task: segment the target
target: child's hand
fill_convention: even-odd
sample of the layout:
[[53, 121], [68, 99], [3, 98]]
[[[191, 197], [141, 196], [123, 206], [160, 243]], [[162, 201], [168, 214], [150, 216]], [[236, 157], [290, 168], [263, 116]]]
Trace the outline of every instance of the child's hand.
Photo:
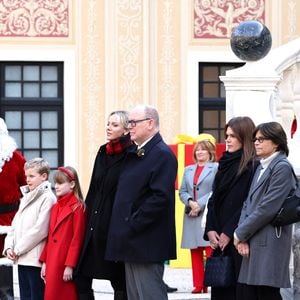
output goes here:
[[15, 261], [18, 257], [13, 250], [9, 248], [9, 249], [6, 250], [6, 254], [7, 258], [11, 259], [11, 260]]
[[68, 281], [72, 280], [73, 270], [73, 268], [68, 266], [66, 266], [64, 271], [63, 278], [64, 281]]
[[43, 263], [41, 269], [41, 277], [45, 284], [46, 282], [46, 263]]

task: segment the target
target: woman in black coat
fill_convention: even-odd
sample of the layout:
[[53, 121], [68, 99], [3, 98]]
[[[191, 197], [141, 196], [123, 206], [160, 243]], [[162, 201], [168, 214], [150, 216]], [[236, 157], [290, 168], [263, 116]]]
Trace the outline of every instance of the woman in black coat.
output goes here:
[[[215, 178], [213, 186], [213, 192], [208, 204], [208, 209], [204, 239], [209, 240], [214, 256], [223, 251], [225, 255], [233, 257], [236, 277], [236, 283], [238, 277], [242, 258], [238, 253], [233, 244], [233, 236], [234, 232], [237, 227], [243, 204], [247, 196], [255, 169], [257, 165], [255, 162], [255, 153], [254, 144], [252, 140], [252, 134], [255, 128], [253, 121], [248, 117], [237, 117], [230, 120], [225, 127], [225, 138], [227, 150], [224, 153], [219, 162], [218, 171]], [[211, 292], [211, 300], [234, 300], [238, 299], [237, 286], [233, 286], [221, 288], [212, 287]]]
[[112, 286], [114, 290], [114, 300], [123, 300], [127, 299], [125, 278], [124, 264], [120, 262], [111, 262], [104, 259], [108, 231], [114, 199], [123, 160], [126, 154], [127, 150], [132, 144], [127, 130], [128, 120], [128, 114], [124, 111], [115, 111], [109, 115], [106, 132], [108, 143], [101, 146], [97, 154], [95, 162], [89, 189], [86, 199], [87, 213], [88, 220], [84, 243], [77, 270], [76, 283], [80, 300], [89, 300], [94, 299], [92, 287], [92, 282], [93, 278], [110, 280]]

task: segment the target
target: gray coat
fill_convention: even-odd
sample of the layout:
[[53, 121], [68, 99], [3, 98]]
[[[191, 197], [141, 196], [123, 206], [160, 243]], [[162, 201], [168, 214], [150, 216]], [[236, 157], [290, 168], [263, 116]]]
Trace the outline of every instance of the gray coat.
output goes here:
[[[205, 241], [203, 238], [204, 229], [202, 228], [201, 224], [203, 216], [203, 211], [207, 203], [210, 194], [212, 190], [212, 186], [216, 172], [218, 167], [218, 163], [213, 162], [209, 162], [205, 164], [205, 165], [198, 179], [196, 190], [196, 201], [200, 206], [202, 213], [197, 217], [190, 217], [186, 214], [184, 214], [183, 225], [183, 229], [181, 247], [189, 249], [194, 249], [200, 246], [204, 247], [209, 245], [209, 242]], [[188, 199], [193, 198], [193, 180], [197, 165], [195, 164], [186, 167], [184, 173], [181, 186], [179, 192], [180, 198], [184, 205], [188, 204]]]
[[244, 283], [251, 285], [261, 285], [285, 288], [290, 287], [289, 270], [289, 266], [291, 250], [292, 225], [282, 227], [282, 231], [279, 237], [275, 229], [270, 223], [283, 203], [283, 202], [295, 187], [295, 180], [292, 173], [292, 167], [287, 160], [285, 155], [281, 153], [272, 160], [257, 183], [257, 176], [260, 172], [261, 168], [257, 168], [248, 196], [243, 207], [238, 227], [235, 232], [241, 241], [247, 241], [250, 245], [250, 253], [249, 258], [243, 257], [242, 264], [238, 281]]

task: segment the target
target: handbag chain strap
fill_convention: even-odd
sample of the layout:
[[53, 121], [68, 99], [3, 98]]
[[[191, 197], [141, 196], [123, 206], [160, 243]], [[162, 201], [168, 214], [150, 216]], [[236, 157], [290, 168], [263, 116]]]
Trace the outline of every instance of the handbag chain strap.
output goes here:
[[[276, 163], [271, 170], [271, 172], [272, 172], [276, 165], [282, 162], [288, 164], [291, 168], [292, 173], [294, 178], [296, 182], [296, 190], [299, 186], [299, 182], [297, 177], [293, 168], [288, 161], [280, 161]], [[280, 227], [276, 226], [275, 229], [275, 234], [278, 239], [281, 237], [282, 229], [281, 225]]]

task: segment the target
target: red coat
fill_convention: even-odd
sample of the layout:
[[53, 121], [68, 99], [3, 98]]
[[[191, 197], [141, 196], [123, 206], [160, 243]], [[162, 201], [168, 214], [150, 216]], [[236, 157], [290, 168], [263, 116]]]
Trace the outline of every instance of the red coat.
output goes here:
[[50, 218], [49, 233], [47, 242], [40, 258], [41, 261], [46, 263], [46, 282], [44, 299], [47, 300], [60, 299], [77, 300], [78, 298], [74, 281], [64, 282], [63, 279], [63, 273], [66, 266], [70, 266], [74, 268], [77, 264], [82, 245], [86, 223], [86, 217], [84, 205], [79, 203], [78, 200], [73, 193], [70, 193], [59, 199], [57, 203], [52, 207]]
[[[8, 161], [6, 161], [0, 173], [0, 210], [4, 209], [9, 205], [15, 204], [19, 204], [21, 196], [20, 187], [21, 186], [26, 184], [26, 179], [24, 169], [25, 159], [18, 151], [14, 151], [12, 158]], [[11, 225], [12, 220], [17, 211], [17, 207], [10, 212], [4, 213], [0, 213], [0, 225], [4, 225], [7, 226]], [[0, 235], [0, 257], [3, 250], [5, 235]]]

